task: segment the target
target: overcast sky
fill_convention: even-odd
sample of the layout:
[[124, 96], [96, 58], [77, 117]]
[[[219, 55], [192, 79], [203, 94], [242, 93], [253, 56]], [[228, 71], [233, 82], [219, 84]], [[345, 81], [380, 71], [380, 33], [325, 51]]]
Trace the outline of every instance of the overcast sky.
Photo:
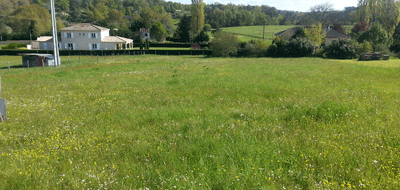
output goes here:
[[[275, 7], [280, 10], [289, 10], [300, 11], [304, 12], [309, 11], [310, 7], [315, 5], [324, 3], [328, 1], [324, 0], [202, 0], [207, 4], [209, 4], [217, 2], [223, 4], [233, 3], [234, 4], [241, 4], [248, 5], [246, 4], [255, 5], [269, 5], [267, 6]], [[345, 6], [346, 7], [351, 6], [357, 6], [357, 0], [337, 0], [333, 1], [329, 1], [330, 2], [329, 3], [333, 4], [335, 9], [338, 10], [343, 10]], [[180, 2], [184, 4], [191, 4], [191, 0], [173, 0], [176, 2]], [[170, 0], [165, 0], [168, 1]]]

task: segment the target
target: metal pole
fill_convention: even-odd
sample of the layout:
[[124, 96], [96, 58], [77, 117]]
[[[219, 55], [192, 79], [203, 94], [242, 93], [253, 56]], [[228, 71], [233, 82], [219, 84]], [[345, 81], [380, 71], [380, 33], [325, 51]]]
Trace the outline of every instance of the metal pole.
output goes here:
[[54, 0], [52, 0], [50, 1], [51, 7], [51, 13], [52, 27], [53, 45], [53, 53], [55, 60], [55, 66], [60, 66], [59, 59], [58, 43], [57, 34], [56, 20], [55, 11]]
[[29, 60], [27, 60], [27, 66], [29, 69]]

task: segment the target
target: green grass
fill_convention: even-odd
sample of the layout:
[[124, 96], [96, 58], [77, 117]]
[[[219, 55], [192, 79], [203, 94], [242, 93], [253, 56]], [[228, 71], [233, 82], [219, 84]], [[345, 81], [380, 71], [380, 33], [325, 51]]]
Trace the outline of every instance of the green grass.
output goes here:
[[[262, 39], [263, 37], [263, 26], [244, 26], [242, 27], [234, 27], [222, 28], [222, 31], [225, 32], [230, 33], [234, 33], [238, 35], [239, 40], [245, 42], [249, 41], [253, 39]], [[279, 32], [296, 26], [292, 25], [268, 25], [266, 26], [265, 27], [265, 36], [264, 36], [266, 40], [272, 43], [272, 41], [275, 36], [274, 34]]]
[[[400, 117], [399, 60], [362, 62], [351, 60], [329, 60], [313, 58], [287, 59], [254, 58], [248, 59], [224, 58], [208, 58], [192, 56], [147, 56], [115, 57], [114, 63], [110, 58], [100, 57], [100, 63], [82, 56], [80, 64], [77, 57], [72, 57], [69, 65], [63, 56], [63, 67], [22, 68], [0, 69], [2, 80], [2, 97], [7, 100], [8, 120], [0, 125], [0, 189], [172, 189], [284, 189], [343, 189], [347, 188], [386, 189], [399, 189], [400, 167], [399, 135]], [[6, 61], [20, 62], [20, 57], [4, 57], [0, 58], [0, 67], [6, 67]]]

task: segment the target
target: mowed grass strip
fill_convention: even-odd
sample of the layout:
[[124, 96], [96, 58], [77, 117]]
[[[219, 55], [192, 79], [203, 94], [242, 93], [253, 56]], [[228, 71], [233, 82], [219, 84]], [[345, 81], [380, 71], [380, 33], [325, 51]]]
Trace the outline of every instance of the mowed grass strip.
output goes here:
[[[368, 62], [372, 65], [358, 65], [356, 61], [345, 62], [312, 58], [290, 59], [261, 59], [208, 58], [192, 56], [147, 56], [118, 57], [113, 61], [109, 58], [101, 57], [99, 62], [71, 57], [71, 63], [64, 63], [61, 68], [23, 68], [1, 69], [2, 83], [2, 97], [7, 100], [8, 120], [0, 125], [0, 189], [87, 189], [146, 189], [284, 189], [339, 189], [344, 188], [399, 189], [399, 129], [399, 67], [378, 67], [386, 62]], [[1, 57], [1, 67], [5, 60], [14, 57]]]

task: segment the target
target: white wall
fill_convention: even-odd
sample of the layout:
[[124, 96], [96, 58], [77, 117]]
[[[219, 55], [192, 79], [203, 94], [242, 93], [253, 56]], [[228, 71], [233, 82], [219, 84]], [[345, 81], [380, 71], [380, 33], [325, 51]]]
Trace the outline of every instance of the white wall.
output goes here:
[[117, 43], [102, 43], [101, 48], [100, 46], [101, 50], [115, 50], [115, 44]]
[[[70, 43], [74, 44], [75, 49], [73, 50], [90, 50], [89, 44], [97, 44], [101, 44], [102, 39], [104, 38], [103, 35], [107, 35], [109, 31], [104, 31], [100, 33], [100, 31], [65, 31], [61, 32], [61, 38], [62, 48], [59, 49], [68, 49], [68, 43]], [[72, 33], [72, 38], [66, 38], [66, 33]], [[96, 33], [96, 38], [92, 38], [91, 33]], [[100, 49], [101, 47], [101, 45], [100, 45]]]

